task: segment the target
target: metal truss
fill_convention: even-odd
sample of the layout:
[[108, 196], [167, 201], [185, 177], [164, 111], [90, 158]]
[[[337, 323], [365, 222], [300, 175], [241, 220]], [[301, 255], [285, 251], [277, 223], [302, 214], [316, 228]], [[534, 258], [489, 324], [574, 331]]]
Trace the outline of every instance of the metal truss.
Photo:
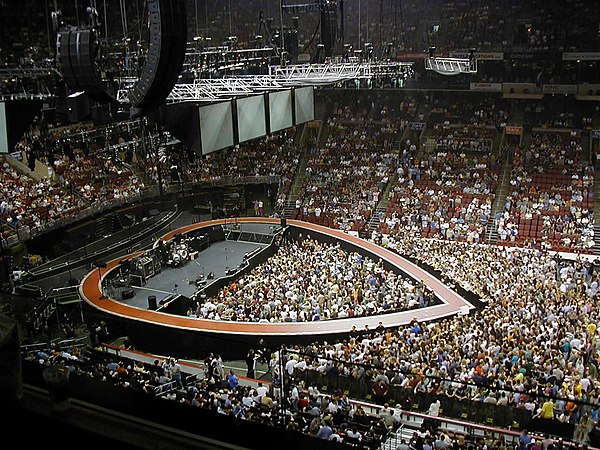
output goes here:
[[11, 67], [7, 66], [0, 68], [0, 80], [10, 80], [14, 81], [21, 80], [32, 80], [36, 83], [29, 83], [25, 88], [21, 82], [16, 87], [19, 92], [10, 92], [0, 93], [0, 101], [16, 100], [39, 99], [44, 100], [55, 97], [49, 87], [50, 83], [46, 83], [57, 73], [54, 67], [49, 65], [45, 67], [19, 67], [15, 66]]
[[189, 71], [194, 72], [231, 70], [240, 67], [255, 65], [269, 61], [276, 53], [275, 49], [271, 47], [267, 47], [246, 49], [233, 49], [226, 47], [213, 47], [200, 50], [188, 49], [185, 56], [184, 63], [184, 71]]
[[334, 84], [339, 82], [357, 79], [370, 79], [387, 76], [393, 76], [405, 78], [413, 75], [412, 62], [367, 62], [365, 63], [339, 63], [311, 64], [284, 66], [271, 66], [270, 71], [272, 76], [283, 85], [319, 85]]
[[[283, 89], [286, 87], [270, 76], [242, 76], [238, 77], [233, 77], [214, 79], [200, 79], [190, 84], [176, 84], [166, 101], [168, 102], [199, 101], [212, 100], [275, 90]], [[117, 100], [120, 102], [127, 102], [128, 89], [122, 89], [118, 91]]]
[[52, 94], [41, 94], [43, 93], [31, 94], [24, 93], [8, 94], [4, 93], [0, 95], [0, 101], [21, 100], [46, 100], [56, 97]]
[[0, 79], [9, 79], [13, 78], [24, 79], [34, 79], [45, 78], [50, 76], [56, 73], [55, 68], [49, 66], [47, 67], [18, 67], [4, 67], [0, 68]]
[[433, 57], [425, 58], [425, 66], [426, 70], [432, 70], [444, 75], [456, 75], [462, 73], [477, 73], [477, 60], [475, 59], [440, 58]]
[[[283, 89], [296, 86], [321, 85], [334, 84], [340, 82], [357, 79], [372, 79], [388, 77], [393, 77], [405, 79], [413, 75], [412, 62], [379, 62], [375, 63], [337, 63], [282, 66], [271, 66], [269, 75], [232, 76], [214, 79], [199, 79], [190, 84], [176, 84], [166, 102], [205, 101]], [[126, 103], [128, 99], [128, 85], [133, 85], [134, 80], [124, 79], [121, 83], [121, 88], [116, 96], [119, 102]]]
[[286, 13], [293, 14], [303, 13], [308, 12], [321, 11], [324, 6], [322, 2], [313, 2], [315, 3], [295, 4], [282, 5], [282, 11]]

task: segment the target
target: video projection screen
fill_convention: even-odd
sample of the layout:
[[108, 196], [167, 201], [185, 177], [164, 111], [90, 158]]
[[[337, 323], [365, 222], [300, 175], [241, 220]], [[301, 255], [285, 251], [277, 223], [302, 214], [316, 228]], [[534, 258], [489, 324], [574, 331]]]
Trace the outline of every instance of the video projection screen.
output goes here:
[[234, 145], [233, 128], [232, 105], [230, 101], [226, 101], [219, 103], [200, 107], [199, 110], [201, 139], [202, 147], [202, 154], [207, 154]]
[[309, 121], [314, 120], [314, 87], [304, 87], [295, 89], [295, 124], [301, 124]]
[[265, 105], [263, 95], [237, 99], [237, 119], [239, 143], [267, 135], [266, 134]]
[[9, 153], [8, 142], [7, 128], [6, 117], [6, 108], [4, 102], [0, 102], [0, 153]]
[[269, 93], [270, 129], [271, 133], [279, 131], [283, 129], [291, 128], [293, 126], [291, 90], [287, 90], [285, 91]]

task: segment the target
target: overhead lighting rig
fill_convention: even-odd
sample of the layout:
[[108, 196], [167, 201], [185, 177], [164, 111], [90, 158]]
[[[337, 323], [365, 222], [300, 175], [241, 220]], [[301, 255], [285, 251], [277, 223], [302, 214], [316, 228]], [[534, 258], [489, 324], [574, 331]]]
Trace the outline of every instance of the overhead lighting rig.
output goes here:
[[443, 75], [457, 75], [463, 73], [469, 73], [467, 74], [477, 73], [477, 61], [474, 55], [474, 49], [470, 50], [468, 59], [460, 58], [446, 58], [436, 57], [435, 52], [436, 48], [431, 46], [428, 50], [429, 55], [425, 60], [425, 66], [426, 70], [431, 70]]
[[266, 71], [266, 68], [273, 60], [276, 56], [274, 49], [270, 47], [265, 47], [246, 49], [232, 49], [228, 47], [210, 47], [198, 51], [195, 49], [189, 49], [184, 58], [183, 71], [184, 75], [192, 75], [196, 78], [201, 78], [203, 74], [210, 74], [216, 72], [257, 69], [258, 71], [262, 66]]
[[380, 61], [366, 62], [347, 62], [337, 61], [321, 64], [309, 64], [289, 66], [270, 66], [270, 73], [274, 79], [283, 85], [295, 86], [296, 85], [322, 85], [333, 84], [350, 80], [365, 79], [372, 80], [385, 77], [397, 77], [403, 80], [414, 76], [413, 62], [384, 62]]
[[[313, 64], [278, 66], [269, 66], [269, 75], [243, 75], [227, 76], [223, 78], [197, 79], [192, 83], [180, 83], [176, 84], [167, 98], [167, 102], [200, 101], [244, 95], [299, 86], [316, 85], [328, 85], [353, 80], [373, 80], [394, 79], [404, 81], [414, 75], [413, 62], [361, 62], [352, 57], [349, 62], [338, 61], [321, 64]], [[127, 100], [127, 89], [125, 85], [118, 93], [117, 100], [123, 102]], [[128, 83], [136, 83], [132, 78]]]

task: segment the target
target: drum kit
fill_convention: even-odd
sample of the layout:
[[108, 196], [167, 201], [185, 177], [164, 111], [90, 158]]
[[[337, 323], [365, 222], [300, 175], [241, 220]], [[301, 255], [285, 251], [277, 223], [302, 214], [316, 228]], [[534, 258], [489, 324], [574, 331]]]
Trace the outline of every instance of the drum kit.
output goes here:
[[181, 244], [174, 245], [172, 249], [171, 259], [174, 266], [178, 266], [188, 261], [189, 256], [189, 252], [187, 244], [183, 243], [179, 243]]

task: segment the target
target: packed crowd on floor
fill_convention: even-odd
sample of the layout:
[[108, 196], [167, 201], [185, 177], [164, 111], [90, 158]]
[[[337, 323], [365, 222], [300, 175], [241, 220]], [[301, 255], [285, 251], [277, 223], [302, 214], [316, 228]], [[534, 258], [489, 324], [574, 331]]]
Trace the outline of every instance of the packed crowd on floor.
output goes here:
[[300, 241], [291, 240], [280, 247], [275, 255], [256, 267], [248, 274], [240, 277], [226, 286], [213, 298], [201, 299], [196, 307], [189, 309], [188, 316], [216, 320], [246, 321], [263, 323], [292, 322], [305, 322], [384, 314], [427, 306], [433, 302], [433, 295], [423, 284], [384, 269], [381, 261], [376, 262], [355, 252], [348, 252], [342, 249], [339, 244], [327, 244], [307, 237]]
[[407, 237], [401, 239], [382, 236], [381, 244], [403, 255], [409, 256], [436, 269], [449, 285], [455, 283], [478, 294], [487, 304], [484, 310], [473, 315], [458, 316], [443, 322], [423, 324], [414, 321], [408, 326], [385, 330], [373, 336], [357, 335], [341, 341], [299, 347], [290, 355], [291, 367], [302, 361], [301, 370], [317, 370], [327, 364], [334, 364], [336, 373], [369, 382], [385, 375], [385, 382], [404, 387], [415, 393], [426, 392], [438, 395], [443, 404], [456, 398], [526, 409], [532, 417], [540, 415], [549, 398], [553, 405], [544, 417], [574, 424], [590, 420], [591, 427], [597, 422], [600, 409], [600, 385], [597, 380], [599, 341], [597, 334], [598, 313], [595, 307], [598, 296], [599, 276], [596, 265], [580, 259], [572, 261], [562, 259], [542, 250], [520, 249]]
[[[373, 399], [384, 404], [389, 386], [395, 385], [414, 393], [436, 394], [442, 405], [456, 399], [517, 408], [528, 412], [533, 417], [543, 417], [575, 425], [577, 442], [588, 443], [587, 434], [600, 418], [600, 385], [597, 380], [599, 341], [597, 334], [598, 313], [595, 304], [598, 297], [599, 275], [597, 265], [581, 259], [566, 260], [540, 249], [520, 249], [414, 237], [394, 238], [382, 235], [378, 243], [402, 255], [409, 256], [436, 269], [448, 284], [456, 284], [479, 295], [486, 304], [484, 310], [470, 315], [459, 315], [443, 322], [423, 323], [413, 320], [409, 325], [391, 329], [380, 328], [352, 333], [344, 339], [288, 348], [280, 365], [279, 352], [267, 353], [273, 378], [272, 396], [262, 399], [257, 389], [241, 388], [234, 374], [226, 374], [217, 356], [206, 361], [207, 378], [199, 384], [183, 376], [181, 367], [174, 361], [147, 367], [135, 362], [96, 364], [89, 368], [95, 377], [194, 406], [207, 407], [219, 413], [275, 423], [275, 407], [284, 400], [292, 426], [320, 437], [336, 430], [344, 440], [348, 433], [348, 416], [336, 417], [337, 407], [357, 415], [356, 407], [348, 408], [343, 394], [335, 392], [318, 395], [326, 404], [314, 404], [315, 388], [293, 381], [298, 373], [308, 371], [350, 378], [373, 387]], [[78, 367], [82, 359], [75, 353], [56, 352], [52, 355], [38, 353], [33, 357], [46, 365], [62, 360], [66, 365]], [[284, 368], [290, 400], [281, 399], [278, 367]], [[173, 382], [169, 390], [155, 389]], [[294, 273], [293, 267], [286, 266], [286, 273]], [[253, 408], [260, 404], [258, 416]], [[320, 432], [325, 425], [332, 429]], [[380, 392], [375, 384], [383, 386]]]

